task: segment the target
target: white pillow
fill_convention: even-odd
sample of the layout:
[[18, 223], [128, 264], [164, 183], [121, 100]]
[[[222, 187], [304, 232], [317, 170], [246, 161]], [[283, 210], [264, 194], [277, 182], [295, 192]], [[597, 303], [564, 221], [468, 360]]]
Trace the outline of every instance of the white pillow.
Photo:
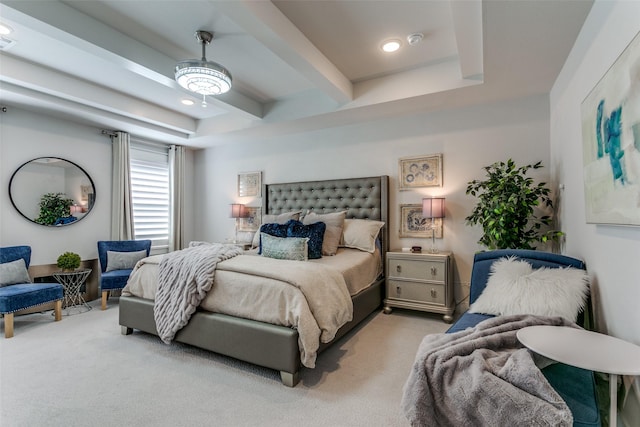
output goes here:
[[[276, 215], [272, 214], [268, 214], [262, 215], [261, 224], [274, 223], [280, 224], [284, 224], [291, 219], [298, 220], [302, 211], [293, 211], [291, 212], [287, 212]], [[255, 231], [252, 242], [252, 248], [257, 248], [260, 244], [260, 231]]]
[[318, 222], [322, 222], [325, 223], [326, 227], [324, 234], [322, 249], [322, 255], [329, 256], [335, 255], [339, 245], [343, 230], [346, 213], [346, 211], [331, 213], [323, 214], [317, 214], [313, 212], [310, 212], [305, 215], [303, 219], [303, 224], [308, 225]]
[[543, 267], [535, 269], [527, 262], [514, 257], [497, 259], [491, 266], [491, 272], [485, 288], [476, 301], [471, 306], [468, 312], [498, 315], [529, 314], [544, 316], [561, 316], [571, 321], [576, 321], [578, 314], [584, 307], [589, 291], [588, 276], [585, 270], [570, 267], [562, 268], [551, 268]]
[[340, 246], [358, 249], [371, 253], [375, 252], [376, 246], [375, 242], [380, 229], [384, 226], [384, 222], [372, 220], [352, 219], [345, 219], [344, 223], [342, 239]]

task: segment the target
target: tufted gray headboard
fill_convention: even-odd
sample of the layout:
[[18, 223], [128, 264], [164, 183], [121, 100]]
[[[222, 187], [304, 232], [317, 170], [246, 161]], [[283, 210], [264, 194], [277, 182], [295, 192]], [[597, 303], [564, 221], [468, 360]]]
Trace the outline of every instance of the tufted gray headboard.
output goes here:
[[320, 214], [347, 210], [346, 218], [368, 219], [382, 221], [386, 223], [381, 232], [381, 244], [383, 256], [387, 252], [389, 243], [388, 232], [388, 175], [373, 177], [355, 178], [273, 184], [264, 184], [263, 189], [263, 213], [270, 214], [277, 214], [290, 211], [302, 210], [304, 212], [310, 210]]

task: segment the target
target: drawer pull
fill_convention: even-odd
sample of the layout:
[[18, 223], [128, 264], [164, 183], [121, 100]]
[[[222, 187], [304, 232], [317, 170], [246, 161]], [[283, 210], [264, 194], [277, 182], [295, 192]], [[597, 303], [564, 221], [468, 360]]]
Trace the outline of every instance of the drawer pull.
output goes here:
[[433, 266], [431, 268], [431, 274], [432, 276], [436, 276], [437, 274], [437, 267]]
[[431, 293], [431, 297], [434, 298], [438, 297], [437, 296], [437, 292], [436, 290], [432, 288], [430, 292]]
[[401, 269], [401, 265], [397, 265], [396, 268], [397, 273], [401, 273], [402, 267]]
[[399, 286], [396, 287], [397, 294], [401, 294], [401, 287]]

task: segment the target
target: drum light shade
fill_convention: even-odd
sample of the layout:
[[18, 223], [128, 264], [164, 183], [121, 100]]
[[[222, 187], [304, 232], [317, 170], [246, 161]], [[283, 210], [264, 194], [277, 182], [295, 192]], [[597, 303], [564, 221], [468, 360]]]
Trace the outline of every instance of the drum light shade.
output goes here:
[[200, 60], [196, 59], [191, 59], [178, 62], [175, 68], [175, 80], [180, 86], [189, 91], [203, 96], [203, 106], [206, 106], [205, 96], [214, 95], [219, 95], [228, 92], [232, 86], [232, 78], [231, 74], [226, 68], [219, 64], [206, 59], [205, 50], [206, 46], [210, 43], [213, 38], [213, 33], [206, 31], [197, 31], [195, 35], [202, 45], [202, 57]]

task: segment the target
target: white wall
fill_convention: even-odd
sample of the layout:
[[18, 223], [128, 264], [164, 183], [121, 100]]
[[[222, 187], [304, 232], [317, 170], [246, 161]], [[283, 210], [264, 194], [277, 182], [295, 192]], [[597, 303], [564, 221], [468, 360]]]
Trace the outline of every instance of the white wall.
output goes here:
[[[109, 138], [101, 134], [100, 129], [8, 106], [8, 111], [0, 114], [0, 246], [28, 245], [32, 247], [32, 265], [55, 263], [59, 255], [66, 251], [76, 252], [84, 259], [97, 259], [97, 240], [110, 240], [111, 184], [111, 143]], [[18, 213], [11, 204], [8, 192], [9, 182], [14, 171], [26, 161], [43, 156], [59, 157], [72, 161], [84, 169], [93, 180], [96, 192], [95, 206], [81, 221], [64, 227], [47, 227], [30, 222]], [[187, 149], [186, 164], [188, 190], [186, 196], [187, 207], [193, 204], [193, 152]], [[194, 239], [191, 208], [186, 211], [186, 235], [189, 240]]]
[[[630, 42], [640, 31], [640, 1], [596, 1], [570, 55], [550, 94], [551, 127], [550, 131], [553, 180], [565, 185], [560, 208], [560, 219], [562, 227], [567, 234], [566, 253], [585, 259], [590, 276], [596, 314], [596, 326], [600, 331], [640, 345], [640, 227], [586, 224], [582, 154], [581, 103]], [[634, 392], [619, 415], [619, 420], [628, 426], [637, 426], [640, 418], [640, 378], [637, 378]]]
[[630, 227], [587, 224], [586, 220], [583, 182], [582, 141], [580, 107], [582, 101], [596, 84], [640, 29], [640, 2], [618, 1], [596, 1], [572, 52], [551, 93], [551, 151], [554, 180], [565, 185], [560, 216], [563, 229], [567, 233], [566, 252], [584, 259], [592, 279], [600, 323], [599, 329], [640, 345], [640, 227]]
[[[517, 101], [413, 116], [378, 122], [321, 130], [238, 145], [226, 145], [197, 152], [195, 163], [197, 180], [195, 213], [199, 238], [209, 241], [221, 241], [234, 235], [234, 222], [229, 216], [229, 203], [240, 202], [259, 207], [262, 201], [236, 197], [236, 181], [238, 172], [263, 171], [263, 182], [270, 183], [382, 175], [390, 175], [390, 242], [392, 248], [408, 247], [414, 244], [430, 247], [430, 239], [398, 239], [399, 204], [420, 203], [424, 195], [437, 195], [446, 197], [446, 214], [443, 239], [435, 242], [440, 249], [453, 251], [455, 258], [456, 299], [469, 292], [460, 285], [468, 285], [474, 252], [483, 248], [476, 243], [482, 233], [480, 229], [467, 226], [464, 219], [471, 211], [476, 199], [465, 194], [467, 181], [484, 177], [483, 167], [494, 162], [511, 158], [521, 165], [541, 160], [545, 166], [549, 164], [548, 99], [545, 95]], [[443, 187], [401, 192], [397, 190], [398, 159], [403, 156], [443, 153]], [[548, 179], [549, 171], [546, 167], [533, 176], [542, 179]]]

